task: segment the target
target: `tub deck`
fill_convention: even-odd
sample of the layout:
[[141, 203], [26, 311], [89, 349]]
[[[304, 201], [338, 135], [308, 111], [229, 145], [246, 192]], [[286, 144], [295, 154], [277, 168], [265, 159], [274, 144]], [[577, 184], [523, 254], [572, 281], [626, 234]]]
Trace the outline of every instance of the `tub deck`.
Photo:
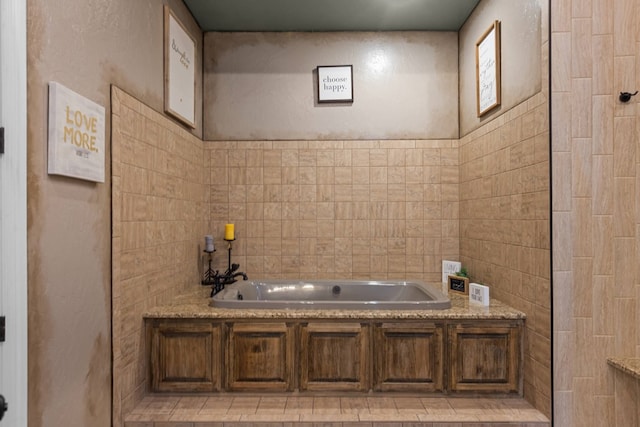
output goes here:
[[375, 309], [353, 310], [327, 309], [298, 309], [282, 308], [278, 309], [228, 308], [210, 307], [210, 287], [199, 287], [176, 298], [170, 302], [147, 310], [142, 316], [148, 319], [159, 318], [225, 319], [229, 318], [242, 319], [302, 319], [306, 318], [321, 319], [383, 319], [412, 320], [444, 320], [449, 319], [466, 320], [483, 319], [487, 320], [526, 319], [526, 314], [493, 298], [489, 307], [474, 306], [469, 304], [467, 296], [450, 293], [448, 295], [451, 301], [451, 308], [439, 310], [381, 310]]

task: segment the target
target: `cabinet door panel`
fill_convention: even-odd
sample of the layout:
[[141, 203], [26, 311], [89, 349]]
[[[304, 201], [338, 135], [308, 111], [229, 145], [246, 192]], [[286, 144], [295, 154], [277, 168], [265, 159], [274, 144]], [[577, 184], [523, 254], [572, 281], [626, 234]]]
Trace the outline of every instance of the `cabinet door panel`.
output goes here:
[[521, 393], [521, 348], [520, 343], [521, 327], [515, 324], [510, 326], [494, 325], [473, 326], [465, 325], [455, 325], [450, 328], [450, 338], [451, 342], [450, 363], [451, 370], [450, 381], [451, 391], [515, 392]]
[[292, 335], [293, 327], [283, 323], [272, 323], [248, 324], [236, 323], [229, 326], [229, 348], [227, 362], [227, 373], [229, 390], [263, 390], [284, 391], [293, 389], [293, 343]]
[[214, 391], [219, 389], [220, 367], [220, 346], [214, 347], [214, 343], [220, 343], [220, 327], [209, 323], [190, 323], [171, 322], [155, 324], [152, 328], [151, 335], [151, 391], [165, 392]]
[[300, 367], [301, 371], [300, 386], [301, 390], [356, 390], [360, 391], [369, 389], [369, 349], [368, 326], [357, 323], [350, 324], [336, 323], [311, 323], [302, 327]]
[[374, 389], [384, 391], [443, 391], [443, 326], [431, 324], [416, 324], [412, 325], [388, 323], [376, 326], [374, 346], [374, 366], [375, 384]]

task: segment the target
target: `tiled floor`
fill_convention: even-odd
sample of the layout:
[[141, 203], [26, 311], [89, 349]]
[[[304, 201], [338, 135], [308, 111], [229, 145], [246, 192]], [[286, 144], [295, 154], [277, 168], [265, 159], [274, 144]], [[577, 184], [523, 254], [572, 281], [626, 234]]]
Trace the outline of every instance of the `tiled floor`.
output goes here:
[[496, 399], [484, 398], [398, 397], [377, 396], [337, 397], [283, 396], [254, 396], [228, 394], [213, 396], [148, 396], [125, 419], [125, 427], [291, 427], [295, 426], [314, 427], [460, 427], [466, 426], [481, 427], [549, 427], [548, 419], [523, 399], [517, 398]]

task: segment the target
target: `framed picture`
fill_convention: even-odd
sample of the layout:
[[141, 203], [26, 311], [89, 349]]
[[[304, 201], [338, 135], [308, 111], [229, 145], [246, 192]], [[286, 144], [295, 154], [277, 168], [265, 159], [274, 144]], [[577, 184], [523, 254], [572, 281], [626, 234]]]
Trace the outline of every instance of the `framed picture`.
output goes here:
[[456, 292], [462, 294], [469, 295], [469, 278], [460, 276], [450, 275], [449, 274], [448, 279], [447, 287], [450, 292]]
[[500, 21], [495, 20], [476, 43], [476, 76], [477, 110], [477, 116], [480, 117], [500, 105], [501, 101], [501, 77], [500, 56], [501, 52], [500, 43]]
[[165, 111], [191, 128], [195, 128], [195, 45], [195, 41], [166, 4], [164, 10], [164, 75]]
[[318, 84], [318, 103], [334, 103], [338, 102], [349, 103], [353, 103], [353, 70], [352, 65], [342, 65], [338, 66], [317, 66]]
[[54, 175], [61, 175], [101, 183], [105, 182], [105, 108], [64, 86], [56, 82], [49, 82], [48, 141], [48, 173]]

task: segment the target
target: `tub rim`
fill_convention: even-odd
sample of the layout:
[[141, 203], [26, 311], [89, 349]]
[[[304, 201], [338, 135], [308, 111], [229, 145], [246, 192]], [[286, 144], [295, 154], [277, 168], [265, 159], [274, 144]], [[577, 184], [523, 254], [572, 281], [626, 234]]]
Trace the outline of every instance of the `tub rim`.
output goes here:
[[[418, 280], [383, 279], [378, 280], [336, 279], [256, 279], [237, 282], [226, 286], [224, 290], [211, 298], [209, 305], [215, 308], [240, 309], [261, 309], [322, 310], [348, 310], [359, 311], [382, 310], [445, 310], [451, 308], [451, 298], [435, 285]], [[338, 300], [331, 301], [277, 300], [238, 300], [231, 295], [241, 286], [247, 286], [247, 283], [297, 285], [308, 283], [321, 284], [346, 284], [350, 285], [359, 284], [370, 286], [388, 285], [403, 286], [413, 285], [420, 288], [433, 299], [429, 301], [360, 301]]]

